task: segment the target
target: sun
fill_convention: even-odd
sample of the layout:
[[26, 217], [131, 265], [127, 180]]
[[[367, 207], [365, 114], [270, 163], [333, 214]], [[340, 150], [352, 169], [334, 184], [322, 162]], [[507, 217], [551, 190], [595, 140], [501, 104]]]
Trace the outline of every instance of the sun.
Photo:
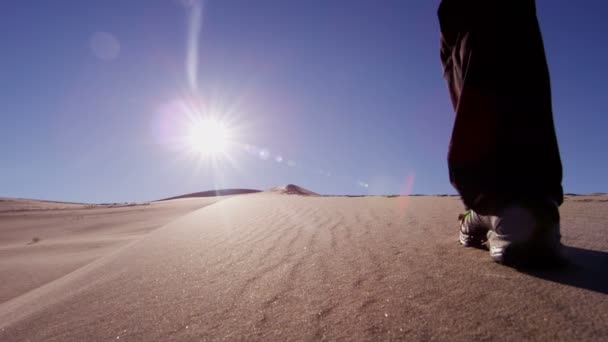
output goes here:
[[192, 151], [203, 156], [214, 156], [225, 153], [231, 140], [231, 136], [229, 128], [223, 122], [213, 118], [205, 118], [192, 123], [189, 134], [188, 139]]

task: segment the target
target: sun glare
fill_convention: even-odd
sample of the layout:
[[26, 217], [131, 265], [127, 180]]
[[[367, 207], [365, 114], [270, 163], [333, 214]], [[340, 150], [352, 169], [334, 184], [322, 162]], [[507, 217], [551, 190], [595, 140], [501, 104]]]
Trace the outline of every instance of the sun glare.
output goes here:
[[214, 156], [220, 154], [225, 153], [230, 141], [230, 132], [224, 123], [215, 119], [209, 118], [207, 119], [203, 119], [193, 124], [190, 131], [189, 140], [190, 146], [194, 152], [204, 156]]

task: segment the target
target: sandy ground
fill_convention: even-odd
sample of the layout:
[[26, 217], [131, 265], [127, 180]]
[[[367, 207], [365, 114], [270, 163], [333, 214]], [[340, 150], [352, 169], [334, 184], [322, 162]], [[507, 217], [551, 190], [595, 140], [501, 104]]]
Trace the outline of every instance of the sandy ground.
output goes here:
[[29, 291], [67, 274], [89, 263], [98, 258], [114, 251], [129, 242], [163, 225], [180, 216], [213, 203], [222, 198], [212, 198], [176, 200], [165, 202], [156, 202], [134, 205], [115, 204], [99, 205], [55, 202], [19, 199], [0, 199], [0, 274], [2, 278], [0, 285], [0, 303]]
[[[207, 340], [467, 340], [476, 339], [527, 340], [606, 340], [608, 336], [608, 233], [608, 196], [570, 197], [562, 207], [562, 232], [572, 266], [562, 270], [526, 273], [492, 263], [486, 251], [463, 248], [457, 242], [457, 214], [463, 209], [457, 197], [321, 197], [263, 193], [229, 198], [182, 216], [175, 214], [174, 201], [162, 203], [163, 208], [140, 213], [99, 215], [98, 220], [115, 220], [109, 229], [93, 224], [87, 229], [69, 231], [70, 224], [49, 213], [24, 214], [16, 212], [0, 215], [3, 301], [0, 305], [0, 341]], [[119, 239], [136, 234], [140, 237], [114, 243], [118, 246], [55, 276], [37, 282], [24, 275], [50, 272], [57, 267], [52, 254], [70, 249], [59, 244], [63, 241]], [[170, 222], [157, 229], [138, 220], [152, 220]], [[39, 243], [26, 245], [34, 233], [42, 237]], [[82, 244], [74, 250], [88, 253], [93, 247]], [[13, 267], [8, 281], [5, 285], [5, 272]], [[46, 230], [56, 231], [57, 235], [44, 236]], [[47, 250], [34, 251], [49, 244]], [[6, 222], [14, 227], [6, 230]]]

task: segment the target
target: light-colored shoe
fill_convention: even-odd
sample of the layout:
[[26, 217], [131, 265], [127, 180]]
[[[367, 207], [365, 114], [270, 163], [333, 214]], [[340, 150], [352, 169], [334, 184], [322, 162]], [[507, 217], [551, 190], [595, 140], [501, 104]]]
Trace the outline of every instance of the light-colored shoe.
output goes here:
[[[485, 243], [489, 250], [491, 258], [498, 263], [518, 267], [542, 267], [558, 265], [563, 263], [559, 217], [558, 207], [552, 202], [537, 206], [511, 205], [498, 210], [492, 215], [480, 215], [471, 210], [461, 216], [460, 241], [465, 246], [478, 247]], [[485, 240], [480, 236], [485, 232]]]

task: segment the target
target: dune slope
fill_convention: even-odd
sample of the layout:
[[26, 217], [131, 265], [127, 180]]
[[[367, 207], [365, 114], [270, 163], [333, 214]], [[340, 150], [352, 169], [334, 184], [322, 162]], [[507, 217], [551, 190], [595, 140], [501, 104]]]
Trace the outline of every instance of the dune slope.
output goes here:
[[608, 260], [608, 239], [604, 229], [608, 216], [605, 202], [566, 202], [562, 210], [564, 242], [572, 246], [569, 253], [574, 266], [558, 272], [525, 273], [492, 263], [485, 251], [462, 248], [456, 242], [456, 217], [462, 206], [456, 197], [363, 197], [359, 198], [296, 196], [263, 193], [228, 199], [186, 215], [121, 249], [44, 286], [0, 305], [0, 341], [59, 340], [64, 341], [125, 339], [134, 340], [346, 340], [423, 339], [461, 340], [498, 337], [502, 339], [536, 339], [595, 340], [608, 337], [608, 285], [603, 266]]
[[123, 246], [133, 240], [187, 213], [218, 201], [223, 197], [214, 198], [179, 200], [156, 203], [124, 206], [108, 205], [91, 205], [29, 200], [20, 200], [4, 199], [1, 208], [8, 209], [0, 213], [0, 273], [2, 277], [0, 284], [0, 303], [4, 302], [61, 277]]

